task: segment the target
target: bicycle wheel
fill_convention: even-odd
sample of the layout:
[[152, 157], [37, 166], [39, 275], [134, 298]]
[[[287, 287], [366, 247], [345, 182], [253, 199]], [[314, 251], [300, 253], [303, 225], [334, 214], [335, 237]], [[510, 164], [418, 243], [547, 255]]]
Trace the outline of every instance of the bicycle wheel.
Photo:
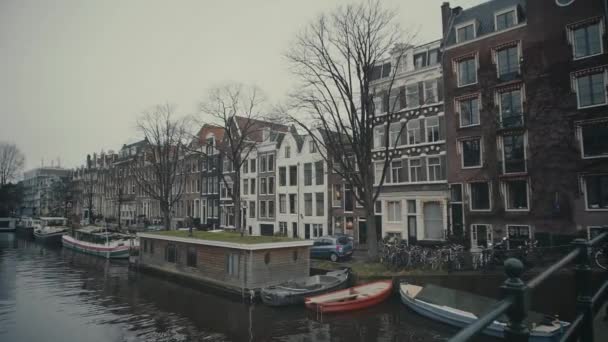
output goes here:
[[595, 261], [598, 267], [599, 267], [605, 270], [608, 270], [608, 255], [602, 250], [600, 250], [595, 253]]

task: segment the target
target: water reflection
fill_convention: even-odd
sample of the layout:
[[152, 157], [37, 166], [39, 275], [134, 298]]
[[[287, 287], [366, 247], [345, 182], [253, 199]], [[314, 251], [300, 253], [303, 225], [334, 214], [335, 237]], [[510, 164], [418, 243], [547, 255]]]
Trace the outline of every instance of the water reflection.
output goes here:
[[[271, 308], [259, 304], [249, 305], [237, 299], [182, 285], [158, 276], [131, 271], [125, 262], [117, 262], [76, 253], [70, 250], [43, 246], [32, 241], [19, 238], [9, 233], [0, 234], [0, 341], [229, 341], [412, 341], [444, 341], [457, 330], [418, 316], [399, 303], [397, 296], [371, 309], [345, 314], [317, 316], [301, 307]], [[436, 278], [432, 280], [440, 285], [469, 290], [474, 289], [486, 295], [494, 295], [501, 277], [470, 278], [454, 283], [454, 278]]]

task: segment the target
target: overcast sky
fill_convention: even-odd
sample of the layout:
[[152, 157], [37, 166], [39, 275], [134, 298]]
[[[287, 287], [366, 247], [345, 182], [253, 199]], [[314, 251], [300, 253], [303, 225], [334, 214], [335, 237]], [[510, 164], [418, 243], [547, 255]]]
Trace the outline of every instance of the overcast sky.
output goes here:
[[[178, 113], [193, 114], [207, 89], [224, 82], [233, 81], [259, 85], [273, 101], [280, 100], [294, 83], [282, 56], [294, 35], [317, 15], [352, 0], [241, 0], [206, 1], [106, 0], [0, 0], [0, 141], [15, 142], [26, 156], [26, 168], [39, 167], [43, 158], [46, 166], [59, 157], [63, 166], [72, 167], [83, 164], [87, 153], [119, 149], [124, 143], [136, 140], [135, 119], [145, 109], [155, 104], [167, 102], [177, 105]], [[419, 30], [417, 41], [422, 42], [439, 39], [441, 34], [440, 7], [443, 0], [385, 0], [384, 6], [397, 9], [400, 26]], [[467, 8], [484, 0], [453, 0], [450, 5]]]

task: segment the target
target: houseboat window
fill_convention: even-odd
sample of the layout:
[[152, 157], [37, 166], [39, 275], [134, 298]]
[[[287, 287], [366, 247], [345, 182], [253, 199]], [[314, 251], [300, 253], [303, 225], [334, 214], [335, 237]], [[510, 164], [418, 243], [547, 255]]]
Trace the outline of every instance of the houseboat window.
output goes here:
[[169, 244], [166, 246], [165, 257], [165, 258], [167, 262], [176, 263], [176, 246], [173, 244]]
[[148, 249], [148, 247], [147, 240], [144, 240], [143, 243], [143, 249], [144, 253], [147, 253]]
[[150, 241], [150, 254], [154, 254], [154, 241]]
[[267, 266], [270, 262], [270, 252], [266, 252], [264, 257], [264, 261]]
[[188, 247], [187, 252], [187, 266], [192, 267], [197, 267], [197, 251], [195, 247]]
[[227, 255], [226, 262], [226, 272], [229, 276], [233, 276], [238, 277], [239, 273], [239, 254], [237, 253], [230, 253]]
[[298, 250], [294, 250], [292, 254], [293, 261], [297, 261], [298, 259]]

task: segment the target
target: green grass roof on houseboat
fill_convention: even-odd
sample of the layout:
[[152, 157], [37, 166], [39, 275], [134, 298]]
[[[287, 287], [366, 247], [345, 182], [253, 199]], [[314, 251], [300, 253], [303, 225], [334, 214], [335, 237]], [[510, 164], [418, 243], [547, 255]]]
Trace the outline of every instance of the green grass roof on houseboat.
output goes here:
[[276, 236], [248, 236], [246, 235], [241, 237], [240, 233], [236, 232], [230, 232], [226, 231], [222, 232], [193, 231], [193, 236], [189, 236], [189, 232], [180, 230], [170, 230], [172, 231], [145, 232], [149, 234], [155, 234], [185, 238], [192, 238], [213, 241], [220, 241], [233, 243], [246, 244], [271, 243], [276, 242], [283, 242], [298, 241], [298, 239]]

